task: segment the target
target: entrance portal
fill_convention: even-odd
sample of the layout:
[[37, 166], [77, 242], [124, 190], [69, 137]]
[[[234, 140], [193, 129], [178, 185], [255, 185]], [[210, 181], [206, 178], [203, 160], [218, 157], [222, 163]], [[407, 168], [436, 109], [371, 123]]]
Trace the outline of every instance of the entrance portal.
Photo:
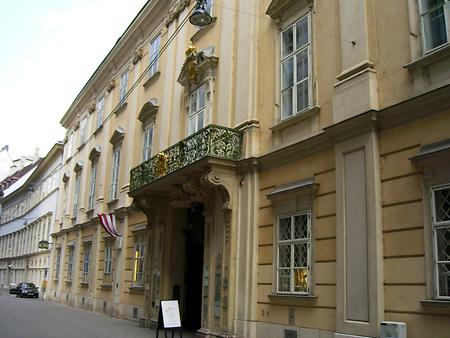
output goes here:
[[204, 232], [205, 225], [203, 213], [203, 204], [194, 204], [187, 211], [187, 226], [182, 230], [185, 237], [185, 274], [184, 278], [185, 288], [184, 316], [183, 325], [186, 330], [197, 331], [201, 326], [202, 296], [203, 257], [204, 251]]

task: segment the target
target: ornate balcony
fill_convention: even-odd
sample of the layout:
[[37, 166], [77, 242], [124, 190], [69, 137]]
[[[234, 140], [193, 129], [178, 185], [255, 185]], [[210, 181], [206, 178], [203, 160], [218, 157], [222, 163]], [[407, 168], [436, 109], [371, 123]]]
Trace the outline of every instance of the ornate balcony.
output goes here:
[[192, 135], [159, 153], [155, 156], [131, 170], [130, 189], [130, 193], [167, 175], [207, 157], [211, 157], [235, 161], [241, 159], [242, 143], [242, 132], [232, 129], [214, 125], [209, 125]]

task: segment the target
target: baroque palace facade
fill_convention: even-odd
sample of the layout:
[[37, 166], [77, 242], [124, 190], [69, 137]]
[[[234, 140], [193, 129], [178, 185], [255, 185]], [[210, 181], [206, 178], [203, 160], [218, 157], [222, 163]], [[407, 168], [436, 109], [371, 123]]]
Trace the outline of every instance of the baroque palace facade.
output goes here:
[[[387, 330], [403, 330], [403, 324], [382, 325], [382, 321], [405, 323], [409, 338], [450, 338], [450, 1], [411, 0], [214, 0], [207, 5], [214, 22], [200, 29], [186, 23], [195, 2], [187, 0], [149, 0], [71, 104], [60, 123], [67, 129], [57, 215], [53, 238], [49, 299], [138, 321], [145, 326], [154, 326], [158, 318], [160, 300], [179, 299], [182, 324], [202, 337], [336, 337], [379, 337]], [[114, 213], [119, 237], [113, 237], [101, 227], [97, 213]]]

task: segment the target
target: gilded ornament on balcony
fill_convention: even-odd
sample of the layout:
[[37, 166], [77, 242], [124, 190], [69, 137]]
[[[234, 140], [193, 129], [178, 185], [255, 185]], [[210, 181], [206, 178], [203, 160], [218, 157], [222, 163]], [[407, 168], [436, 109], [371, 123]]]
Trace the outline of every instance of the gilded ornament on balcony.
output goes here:
[[199, 71], [198, 62], [198, 58], [199, 54], [196, 48], [196, 47], [191, 45], [185, 50], [186, 58], [187, 74], [190, 80], [194, 82], [194, 83], [197, 82]]
[[156, 175], [159, 177], [164, 176], [167, 174], [168, 166], [167, 160], [167, 156], [165, 153], [161, 152], [156, 155]]

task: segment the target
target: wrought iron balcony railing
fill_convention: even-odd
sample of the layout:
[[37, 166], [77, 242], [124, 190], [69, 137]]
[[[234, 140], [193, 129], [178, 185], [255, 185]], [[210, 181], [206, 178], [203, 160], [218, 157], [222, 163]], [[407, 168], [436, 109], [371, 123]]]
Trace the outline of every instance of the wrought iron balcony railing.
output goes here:
[[242, 132], [237, 130], [214, 125], [209, 125], [165, 150], [131, 170], [130, 185], [130, 192], [140, 188], [160, 178], [207, 157], [211, 157], [232, 160], [238, 160], [241, 158], [242, 144]]

